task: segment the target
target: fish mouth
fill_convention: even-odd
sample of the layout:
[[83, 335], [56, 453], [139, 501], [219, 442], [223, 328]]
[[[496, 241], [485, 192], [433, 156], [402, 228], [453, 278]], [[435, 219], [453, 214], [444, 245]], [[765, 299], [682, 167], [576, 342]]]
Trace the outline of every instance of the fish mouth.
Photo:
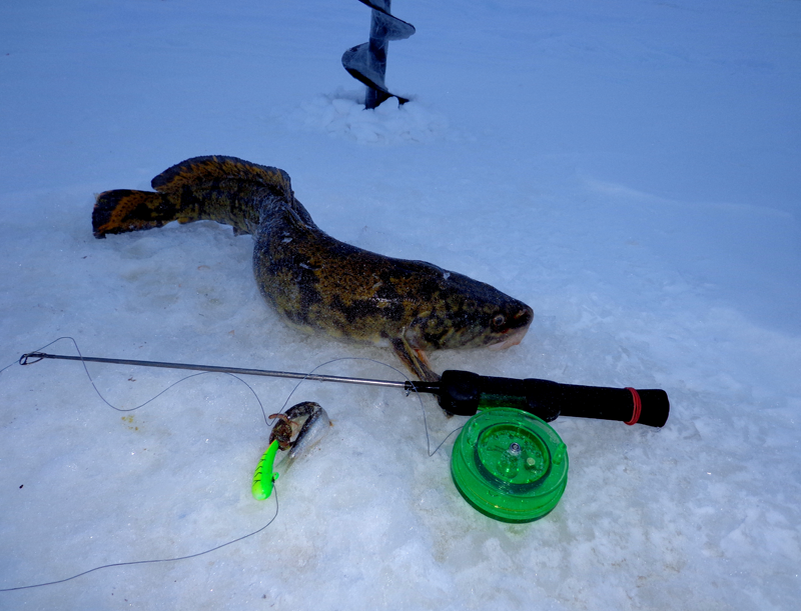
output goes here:
[[500, 341], [488, 346], [488, 350], [499, 351], [519, 344], [527, 333], [529, 325], [508, 331]]

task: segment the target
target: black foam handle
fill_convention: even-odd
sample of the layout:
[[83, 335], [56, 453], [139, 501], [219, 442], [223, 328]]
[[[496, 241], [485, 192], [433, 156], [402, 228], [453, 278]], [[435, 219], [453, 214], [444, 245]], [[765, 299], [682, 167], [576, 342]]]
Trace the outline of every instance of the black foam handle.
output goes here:
[[442, 375], [437, 393], [440, 407], [453, 414], [471, 416], [479, 409], [504, 406], [517, 408], [531, 413], [548, 422], [556, 419], [559, 415], [630, 422], [635, 416], [635, 392], [640, 401], [640, 412], [637, 423], [660, 428], [666, 423], [669, 413], [669, 400], [665, 390], [649, 389], [632, 391], [627, 388], [616, 388], [573, 385], [538, 379], [516, 379], [481, 376], [471, 372], [452, 370], [445, 370]]

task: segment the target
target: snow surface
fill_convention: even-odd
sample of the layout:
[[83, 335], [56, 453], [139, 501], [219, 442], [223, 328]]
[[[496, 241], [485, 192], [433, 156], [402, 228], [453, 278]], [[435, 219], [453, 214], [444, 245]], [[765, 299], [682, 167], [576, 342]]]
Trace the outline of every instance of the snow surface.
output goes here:
[[[288, 170], [299, 198], [322, 228], [343, 240], [390, 255], [428, 260], [486, 281], [532, 305], [537, 316], [523, 344], [504, 352], [436, 353], [435, 367], [582, 384], [667, 389], [673, 407], [664, 429], [562, 417], [553, 425], [568, 445], [571, 463], [567, 491], [554, 513], [533, 524], [510, 525], [488, 519], [465, 504], [449, 479], [450, 440], [429, 459], [419, 402], [394, 390], [306, 383], [292, 398], [323, 403], [334, 423], [331, 433], [278, 480], [278, 518], [259, 534], [191, 560], [107, 568], [58, 585], [0, 593], [1, 609], [634, 609], [795, 609], [801, 596], [801, 282], [801, 120], [801, 3], [796, 0], [473, 0], [395, 0], [392, 12], [417, 27], [417, 35], [390, 45], [387, 83], [414, 101], [363, 112], [357, 105], [359, 86], [339, 65], [342, 52], [366, 40], [370, 13], [360, 2], [163, 0], [43, 0], [0, 4], [0, 366], [67, 334], [89, 355], [306, 371], [337, 357], [368, 357], [397, 365], [391, 353], [296, 335], [262, 302], [250, 272], [252, 239], [210, 222], [95, 240], [89, 224], [94, 193], [111, 188], [147, 188], [153, 175], [195, 154], [229, 154]], [[104, 564], [188, 556], [257, 530], [270, 521], [276, 505], [251, 499], [250, 480], [269, 433], [254, 396], [241, 381], [220, 374], [190, 378], [136, 411], [120, 413], [101, 403], [78, 362], [48, 361], [0, 372], [0, 589], [60, 580]], [[186, 375], [178, 371], [91, 365], [97, 387], [112, 404], [131, 409]], [[295, 384], [289, 380], [247, 379], [270, 413], [281, 407]], [[360, 360], [326, 366], [325, 373], [398, 379], [394, 371]], [[444, 418], [431, 398], [424, 401], [434, 444], [462, 422]], [[74, 355], [72, 344], [61, 340], [49, 350]]]

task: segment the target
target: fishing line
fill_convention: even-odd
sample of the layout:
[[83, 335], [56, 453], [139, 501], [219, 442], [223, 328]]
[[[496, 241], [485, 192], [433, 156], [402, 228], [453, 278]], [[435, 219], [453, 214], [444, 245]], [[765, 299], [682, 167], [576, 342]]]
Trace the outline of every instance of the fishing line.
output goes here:
[[[0, 592], [8, 592], [48, 586], [64, 583], [103, 569], [148, 564], [175, 562], [192, 559], [210, 553], [259, 534], [271, 525], [278, 516], [279, 510], [277, 489], [274, 485], [275, 499], [275, 513], [265, 525], [254, 531], [200, 552], [172, 558], [131, 561], [107, 564], [93, 568], [63, 579], [29, 585], [6, 588], [0, 588]], [[138, 409], [150, 403], [178, 384], [187, 380], [210, 372], [201, 372], [188, 375], [173, 383], [143, 403], [133, 408], [119, 408], [106, 399], [97, 387], [87, 367], [85, 362], [81, 361], [86, 375], [99, 398], [109, 407], [119, 412], [130, 412]], [[246, 386], [254, 396], [260, 408], [265, 424], [269, 425], [265, 409], [257, 393], [248, 383], [236, 375], [227, 373], [232, 377]], [[40, 351], [62, 340], [70, 340], [78, 354], [82, 358], [82, 353], [74, 338], [70, 337], [60, 337], [42, 347]], [[1, 374], [16, 363], [12, 363], [0, 370]]]
[[[9, 588], [0, 588], [0, 592], [18, 591], [61, 584], [104, 569], [139, 565], [175, 562], [192, 559], [211, 553], [259, 534], [270, 526], [278, 517], [279, 509], [277, 488], [273, 485], [275, 496], [275, 510], [273, 515], [265, 525], [254, 531], [200, 552], [172, 558], [130, 561], [101, 565], [63, 579]], [[64, 339], [70, 341], [79, 357], [85, 373], [97, 396], [109, 407], [119, 412], [129, 412], [137, 410], [154, 401], [169, 390], [188, 379], [207, 374], [212, 372], [200, 372], [188, 375], [171, 384], [146, 401], [132, 408], [121, 408], [108, 401], [98, 388], [88, 369], [76, 340], [68, 335], [56, 339], [41, 347], [37, 353]], [[303, 383], [309, 381], [308, 376], [329, 365], [341, 361], [366, 361], [386, 367], [400, 375], [406, 382], [411, 382], [410, 378], [402, 371], [388, 364], [374, 359], [354, 357], [342, 357], [322, 363], [307, 373], [305, 378], [299, 380], [288, 395], [278, 412], [283, 412], [294, 394]], [[431, 450], [431, 440], [425, 407], [421, 395], [416, 393], [423, 420], [427, 455], [431, 457], [438, 452], [450, 437], [461, 430], [460, 426], [449, 432], [435, 448]], [[270, 422], [263, 404], [255, 390], [244, 380], [235, 374], [223, 372], [245, 385], [258, 403], [265, 424], [269, 427]], [[0, 374], [16, 364], [22, 364], [22, 358], [0, 369]], [[28, 361], [28, 365], [37, 361]]]
[[[56, 339], [36, 351], [40, 352], [52, 345], [62, 340], [69, 340], [73, 345], [80, 359], [81, 364], [95, 392], [101, 400], [109, 407], [119, 412], [129, 412], [137, 410], [147, 405], [177, 385], [191, 378], [213, 372], [203, 372], [187, 375], [171, 384], [146, 401], [132, 408], [124, 408], [116, 406], [106, 399], [97, 387], [88, 369], [86, 362], [82, 360], [83, 355], [75, 339], [69, 336], [65, 336]], [[237, 380], [246, 386], [250, 391], [259, 405], [265, 424], [269, 425], [268, 418], [264, 407], [258, 395], [252, 387], [244, 380], [240, 377], [231, 373], [220, 372], [230, 376]], [[38, 361], [28, 361], [29, 365]], [[11, 365], [0, 371], [1, 373]]]
[[[54, 340], [33, 352], [41, 352], [59, 341], [66, 340], [71, 342], [77, 353], [85, 373], [98, 397], [108, 406], [118, 412], [129, 412], [137, 410], [153, 401], [177, 385], [191, 378], [214, 372], [200, 372], [188, 375], [171, 384], [146, 401], [139, 405], [131, 408], [122, 408], [114, 405], [106, 399], [97, 387], [90, 373], [76, 340], [70, 336], [64, 336]], [[408, 383], [414, 383], [403, 371], [391, 365], [374, 359], [361, 357], [339, 357], [318, 365], [297, 382], [278, 411], [282, 413], [298, 388], [319, 370], [331, 364], [342, 361], [359, 361], [373, 363], [389, 369], [396, 373]], [[431, 447], [430, 430], [428, 425], [425, 407], [420, 393], [415, 393], [419, 404], [423, 421], [426, 441], [426, 450], [429, 458], [437, 453], [449, 438], [461, 430], [461, 426], [449, 432], [432, 451]], [[244, 380], [235, 374], [226, 372], [219, 372], [232, 377], [246, 386], [253, 395], [259, 406], [264, 421], [267, 426], [271, 426], [272, 420], [268, 417], [263, 404], [255, 390]], [[1, 373], [15, 364], [16, 362], [8, 365], [0, 370]], [[35, 364], [38, 360], [28, 360], [25, 364]], [[18, 362], [22, 364], [23, 355]]]
[[[305, 378], [301, 379], [295, 386], [290, 393], [279, 411], [283, 412], [291, 398], [298, 388], [319, 370], [331, 364], [342, 361], [356, 361], [367, 362], [379, 365], [389, 369], [396, 373], [409, 383], [414, 383], [403, 371], [391, 365], [374, 359], [361, 357], [342, 357], [330, 360], [319, 365], [307, 373]], [[426, 447], [429, 458], [436, 454], [450, 437], [460, 431], [463, 425], [449, 432], [432, 452], [431, 447], [431, 443], [425, 407], [420, 393], [414, 393], [420, 406], [424, 426], [424, 430], [426, 441]], [[408, 390], [406, 395], [409, 396]]]
[[275, 512], [268, 522], [263, 526], [255, 531], [226, 542], [209, 549], [200, 552], [179, 557], [163, 559], [155, 559], [114, 563], [104, 565], [93, 568], [64, 579], [43, 583], [0, 589], [0, 592], [9, 592], [61, 584], [100, 570], [117, 567], [124, 567], [137, 565], [176, 562], [196, 558], [205, 555], [246, 539], [252, 537], [268, 528], [277, 518], [279, 509], [277, 488], [272, 489], [275, 495]]

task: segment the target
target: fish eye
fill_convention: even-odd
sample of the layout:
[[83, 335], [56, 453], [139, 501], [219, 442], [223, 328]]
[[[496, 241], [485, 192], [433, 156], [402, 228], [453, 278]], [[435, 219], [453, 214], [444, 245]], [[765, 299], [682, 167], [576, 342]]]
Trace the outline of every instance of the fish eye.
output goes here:
[[492, 322], [492, 326], [495, 328], [500, 328], [504, 325], [506, 321], [506, 317], [502, 314], [498, 314], [493, 317]]

